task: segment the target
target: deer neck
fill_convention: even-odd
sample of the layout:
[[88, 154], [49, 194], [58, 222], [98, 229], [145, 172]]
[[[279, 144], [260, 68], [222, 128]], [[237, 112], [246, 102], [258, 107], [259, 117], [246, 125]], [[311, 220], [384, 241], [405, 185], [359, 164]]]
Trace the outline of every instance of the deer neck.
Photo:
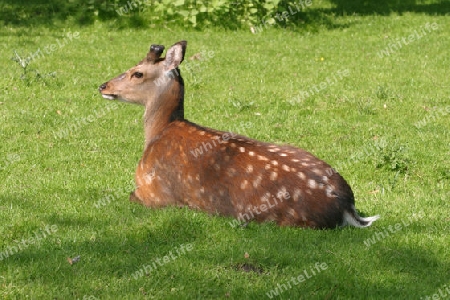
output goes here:
[[144, 120], [145, 142], [145, 148], [171, 123], [176, 120], [184, 120], [184, 84], [181, 76], [177, 76], [171, 80], [165, 87], [158, 92], [152, 95], [152, 96], [147, 102], [145, 107]]

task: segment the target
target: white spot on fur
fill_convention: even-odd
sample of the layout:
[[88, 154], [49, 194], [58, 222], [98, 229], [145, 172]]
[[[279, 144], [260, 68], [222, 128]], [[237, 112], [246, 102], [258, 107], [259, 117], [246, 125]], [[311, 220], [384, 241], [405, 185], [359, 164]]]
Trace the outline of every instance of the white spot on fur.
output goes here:
[[260, 173], [253, 182], [253, 187], [256, 188], [259, 186], [262, 180], [262, 176]]
[[322, 170], [321, 170], [317, 168], [313, 168], [312, 170], [315, 174], [319, 175], [323, 175], [323, 174]]
[[287, 172], [290, 172], [291, 171], [290, 167], [284, 164], [283, 163], [282, 168], [283, 170]]
[[233, 149], [234, 147], [235, 149], [236, 145], [235, 143], [231, 143], [230, 145]]
[[275, 181], [277, 179], [278, 175], [278, 173], [276, 172], [271, 172], [270, 176], [270, 180]]
[[258, 155], [257, 158], [259, 160], [265, 161], [269, 161], [270, 160], [266, 157], [261, 155]]
[[153, 180], [155, 177], [155, 176], [154, 172], [148, 172], [150, 173], [146, 173], [144, 177], [145, 183], [147, 184], [151, 184]]
[[252, 173], [253, 171], [253, 165], [249, 165], [251, 164], [247, 165], [246, 170], [247, 173]]
[[291, 159], [292, 162], [299, 162], [299, 160], [297, 159]]
[[333, 192], [333, 188], [331, 186], [327, 186], [326, 189], [326, 196], [330, 198], [334, 197]]
[[280, 153], [279, 155], [283, 157], [287, 157], [288, 155], [285, 153]]
[[306, 179], [306, 175], [302, 172], [298, 172], [297, 174], [300, 179], [305, 180]]
[[278, 164], [278, 161], [274, 160], [272, 160], [271, 163], [275, 166], [279, 165]]
[[299, 201], [301, 196], [301, 192], [302, 193], [300, 189], [296, 188], [294, 191], [293, 198], [295, 202]]
[[233, 168], [228, 168], [227, 171], [227, 175], [230, 176], [230, 177], [235, 175], [236, 174], [236, 170]]
[[203, 186], [200, 188], [200, 192], [203, 193], [205, 192], [205, 190]]
[[247, 180], [244, 180], [241, 184], [240, 188], [243, 190], [247, 188], [248, 182]]
[[265, 166], [265, 170], [269, 170], [271, 168], [271, 164], [266, 164]]
[[309, 179], [308, 181], [308, 185], [311, 189], [315, 189], [317, 186], [317, 182], [315, 180]]
[[251, 151], [249, 152], [249, 156], [255, 156], [255, 152]]
[[245, 148], [243, 147], [239, 147], [239, 151], [243, 153], [245, 152]]
[[205, 135], [205, 131], [201, 131], [197, 134], [204, 135]]

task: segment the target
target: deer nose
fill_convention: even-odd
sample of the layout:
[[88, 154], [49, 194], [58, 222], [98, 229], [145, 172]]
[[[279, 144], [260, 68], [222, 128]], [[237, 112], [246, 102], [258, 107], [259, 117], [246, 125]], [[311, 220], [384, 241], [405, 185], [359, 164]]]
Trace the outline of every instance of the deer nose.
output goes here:
[[103, 84], [99, 86], [98, 90], [101, 92], [105, 89], [106, 89], [107, 85], [107, 83], [103, 83]]

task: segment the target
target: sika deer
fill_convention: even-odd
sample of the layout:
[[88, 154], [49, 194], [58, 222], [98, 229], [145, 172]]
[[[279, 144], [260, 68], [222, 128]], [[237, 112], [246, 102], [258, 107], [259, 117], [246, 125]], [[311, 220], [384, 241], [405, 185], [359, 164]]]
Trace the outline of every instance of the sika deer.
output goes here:
[[[130, 201], [136, 201], [150, 207], [179, 206], [187, 206], [205, 211], [209, 213], [235, 217], [242, 220], [273, 221], [280, 225], [298, 226], [316, 228], [333, 228], [347, 224], [359, 227], [369, 227], [379, 216], [360, 218], [354, 207], [354, 195], [346, 181], [326, 163], [304, 150], [290, 146], [280, 146], [200, 126], [190, 122], [184, 118], [184, 83], [178, 68], [184, 58], [187, 42], [182, 40], [169, 48], [165, 57], [160, 58], [165, 46], [152, 44], [146, 58], [124, 73], [100, 86], [99, 90], [105, 99], [117, 100], [144, 105], [145, 150], [136, 170], [136, 190], [130, 194]], [[206, 149], [203, 155], [194, 151], [202, 146]]]

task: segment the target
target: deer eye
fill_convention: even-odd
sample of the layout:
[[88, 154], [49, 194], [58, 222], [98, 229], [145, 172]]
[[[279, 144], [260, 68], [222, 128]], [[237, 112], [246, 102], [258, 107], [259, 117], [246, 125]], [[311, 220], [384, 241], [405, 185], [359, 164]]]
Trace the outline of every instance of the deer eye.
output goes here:
[[131, 76], [131, 78], [135, 77], [138, 78], [142, 78], [143, 77], [143, 73], [139, 72], [134, 72]]

